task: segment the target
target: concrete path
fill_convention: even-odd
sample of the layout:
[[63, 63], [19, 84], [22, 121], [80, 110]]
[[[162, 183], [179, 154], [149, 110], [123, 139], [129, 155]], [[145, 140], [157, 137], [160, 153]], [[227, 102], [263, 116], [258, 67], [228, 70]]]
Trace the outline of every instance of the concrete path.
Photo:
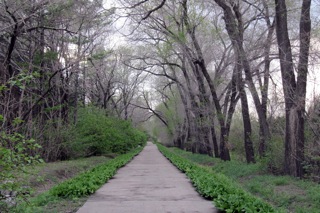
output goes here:
[[143, 151], [124, 167], [118, 170], [117, 174], [95, 193], [88, 200], [78, 211], [78, 213], [141, 213], [211, 213], [218, 212], [214, 207], [212, 202], [204, 199], [197, 193], [190, 182], [187, 177], [168, 161], [158, 150], [154, 144], [149, 142]]

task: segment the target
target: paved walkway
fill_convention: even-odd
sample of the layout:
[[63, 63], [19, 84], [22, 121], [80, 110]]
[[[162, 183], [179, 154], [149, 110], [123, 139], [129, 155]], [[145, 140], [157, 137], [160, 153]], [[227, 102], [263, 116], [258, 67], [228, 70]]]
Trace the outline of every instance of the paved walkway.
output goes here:
[[124, 167], [118, 170], [117, 174], [95, 193], [88, 200], [79, 210], [78, 213], [165, 213], [213, 213], [217, 212], [211, 201], [201, 198], [185, 175], [169, 162], [158, 150], [154, 144], [149, 142], [143, 151]]

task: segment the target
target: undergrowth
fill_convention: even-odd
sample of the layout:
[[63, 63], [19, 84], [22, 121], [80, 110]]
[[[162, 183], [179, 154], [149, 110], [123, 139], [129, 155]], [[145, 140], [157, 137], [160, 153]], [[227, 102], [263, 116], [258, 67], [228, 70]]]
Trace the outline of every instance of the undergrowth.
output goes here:
[[207, 167], [211, 172], [223, 174], [247, 191], [256, 196], [257, 196], [271, 204], [277, 208], [287, 212], [291, 212], [308, 213], [306, 212], [318, 213], [320, 208], [320, 185], [311, 181], [298, 179], [288, 176], [273, 175], [268, 172], [268, 169], [264, 159], [254, 164], [249, 164], [239, 161], [223, 161], [219, 159], [210, 157], [206, 155], [195, 154], [175, 148], [170, 148], [170, 151], [193, 162]]
[[83, 157], [95, 155], [102, 155], [112, 153], [123, 154], [139, 146], [142, 146], [147, 140], [147, 135], [143, 132], [133, 127], [131, 122], [127, 120], [122, 120], [115, 117], [106, 116], [103, 110], [93, 107], [79, 108], [79, 117], [76, 125], [69, 127], [65, 134], [67, 134], [65, 146], [69, 157], [72, 158]]
[[36, 197], [31, 199], [26, 203], [21, 204], [11, 211], [12, 212], [26, 213], [45, 212], [50, 212], [49, 206], [55, 206], [54, 203], [75, 202], [91, 194], [92, 194], [111, 178], [112, 178], [118, 169], [123, 166], [127, 163], [142, 150], [143, 147], [140, 147], [126, 154], [120, 155], [113, 159], [108, 161], [104, 164], [98, 166], [77, 176], [59, 184], [53, 187], [49, 190], [43, 193]]
[[220, 173], [216, 173], [209, 169], [196, 164], [170, 151], [170, 150], [159, 144], [158, 145], [159, 150], [175, 165], [188, 176], [199, 193], [206, 198], [212, 199], [216, 207], [227, 212], [277, 212], [271, 205], [265, 202], [245, 191], [230, 179], [224, 175]]

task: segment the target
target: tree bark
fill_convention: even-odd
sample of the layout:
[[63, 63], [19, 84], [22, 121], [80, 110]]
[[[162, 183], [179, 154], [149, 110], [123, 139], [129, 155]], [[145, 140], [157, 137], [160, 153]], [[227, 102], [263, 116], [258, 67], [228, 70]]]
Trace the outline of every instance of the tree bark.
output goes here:
[[293, 65], [291, 46], [288, 33], [287, 20], [287, 9], [285, 0], [275, 0], [276, 8], [276, 28], [278, 45], [281, 71], [282, 77], [283, 89], [285, 97], [286, 123], [285, 146], [285, 150], [284, 169], [285, 173], [292, 176], [301, 177], [303, 176], [304, 144], [304, 118], [306, 91], [306, 86], [308, 66], [308, 62], [310, 41], [311, 23], [310, 14], [311, 0], [303, 0], [300, 23], [300, 51], [298, 69], [298, 76], [296, 82]]
[[[271, 24], [269, 12], [269, 8], [267, 2], [264, 0], [263, 3], [265, 11], [265, 20], [268, 28], [268, 32], [266, 41], [264, 47], [264, 71], [263, 84], [260, 85], [261, 89], [261, 103], [262, 113], [266, 121], [267, 121], [267, 112], [268, 94], [269, 87], [270, 71], [270, 65], [271, 61], [270, 56], [270, 51], [272, 43], [272, 40], [275, 28], [275, 19]], [[265, 138], [264, 131], [263, 127], [260, 125], [259, 129], [259, 133], [260, 141], [258, 151], [260, 157], [264, 157], [267, 148], [267, 144], [266, 143], [269, 138]], [[269, 127], [269, 123], [267, 122], [268, 127], [269, 137], [271, 138]]]
[[244, 88], [244, 84], [242, 76], [242, 70], [241, 63], [240, 61], [234, 66], [236, 66], [237, 78], [237, 85], [241, 101], [241, 105], [243, 124], [244, 144], [246, 156], [246, 159], [247, 163], [255, 163], [254, 154], [253, 144], [251, 139], [252, 137], [252, 131], [250, 117], [248, 102], [246, 93]]

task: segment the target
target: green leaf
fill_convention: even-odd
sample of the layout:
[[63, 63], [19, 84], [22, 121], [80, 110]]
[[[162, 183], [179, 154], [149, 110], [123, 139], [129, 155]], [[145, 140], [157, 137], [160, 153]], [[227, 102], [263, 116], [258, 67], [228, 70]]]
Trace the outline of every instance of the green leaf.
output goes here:
[[16, 126], [24, 122], [23, 120], [18, 117], [13, 120], [13, 124]]

